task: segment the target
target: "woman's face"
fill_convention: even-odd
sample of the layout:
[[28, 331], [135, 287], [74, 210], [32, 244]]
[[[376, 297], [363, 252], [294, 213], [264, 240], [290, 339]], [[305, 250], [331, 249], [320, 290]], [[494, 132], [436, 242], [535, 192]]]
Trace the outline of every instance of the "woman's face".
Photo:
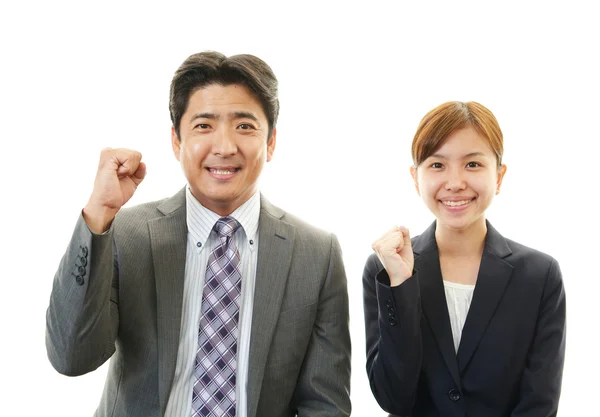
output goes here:
[[474, 225], [484, 223], [485, 219], [484, 215], [485, 211], [491, 203], [494, 195], [498, 194], [506, 168], [504, 164], [498, 169], [496, 155], [487, 140], [483, 137], [472, 127], [467, 127], [453, 132], [436, 152], [411, 171], [417, 191], [437, 219], [439, 225], [455, 230], [466, 230]]

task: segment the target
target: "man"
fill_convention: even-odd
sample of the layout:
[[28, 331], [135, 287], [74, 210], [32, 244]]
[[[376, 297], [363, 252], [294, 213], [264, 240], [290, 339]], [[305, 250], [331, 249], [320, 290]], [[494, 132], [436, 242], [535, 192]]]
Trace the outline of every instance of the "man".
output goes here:
[[189, 184], [172, 198], [123, 209], [145, 176], [146, 167], [139, 152], [125, 149], [103, 149], [92, 194], [77, 223], [73, 236], [56, 274], [47, 315], [46, 346], [51, 363], [60, 373], [76, 376], [92, 371], [112, 356], [105, 387], [96, 416], [178, 416], [349, 416], [350, 348], [346, 279], [337, 238], [316, 229], [272, 205], [258, 191], [257, 182], [265, 162], [271, 161], [276, 142], [276, 124], [279, 108], [276, 78], [267, 64], [252, 55], [224, 56], [214, 51], [191, 55], [176, 72], [171, 85], [170, 102], [172, 147]]

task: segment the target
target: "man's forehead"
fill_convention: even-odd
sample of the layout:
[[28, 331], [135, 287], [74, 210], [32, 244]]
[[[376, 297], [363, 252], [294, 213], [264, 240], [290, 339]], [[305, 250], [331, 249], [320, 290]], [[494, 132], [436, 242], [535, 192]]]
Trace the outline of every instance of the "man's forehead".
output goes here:
[[207, 119], [219, 119], [223, 118], [230, 119], [239, 119], [246, 118], [258, 121], [258, 115], [255, 114], [255, 112], [243, 110], [234, 110], [230, 111], [226, 111], [222, 112], [216, 111], [217, 112], [209, 111], [204, 111], [196, 113], [191, 115], [191, 120], [204, 118]]
[[266, 119], [266, 115], [260, 102], [245, 86], [237, 84], [224, 86], [217, 84], [210, 84], [208, 86], [195, 90], [190, 97], [184, 117], [192, 120], [201, 117], [213, 119], [226, 118], [228, 119], [249, 117], [255, 120], [262, 118]]
[[234, 83], [224, 84], [213, 82], [208, 84], [199, 86], [193, 89], [190, 94], [190, 98], [197, 96], [204, 96], [208, 95], [216, 97], [222, 97], [234, 95], [248, 96], [258, 101], [258, 97], [252, 91], [252, 90], [242, 83]]

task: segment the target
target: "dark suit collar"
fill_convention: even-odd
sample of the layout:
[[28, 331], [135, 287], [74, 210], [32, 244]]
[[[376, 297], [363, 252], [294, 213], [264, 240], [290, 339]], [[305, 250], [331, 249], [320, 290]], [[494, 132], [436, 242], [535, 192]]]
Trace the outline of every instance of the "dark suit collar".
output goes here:
[[436, 252], [437, 250], [437, 246], [435, 238], [436, 222], [435, 220], [423, 233], [415, 237], [412, 242], [413, 252], [415, 256], [418, 256], [425, 251], [433, 246], [436, 246]]
[[454, 348], [439, 259], [439, 253], [435, 238], [436, 222], [432, 224], [420, 235], [412, 241], [415, 257], [415, 269], [418, 273], [421, 290], [423, 312], [435, 338], [439, 349], [457, 386], [460, 387], [460, 378], [464, 373], [494, 313], [512, 273], [512, 266], [503, 259], [512, 253], [504, 237], [486, 220], [487, 230], [485, 245], [473, 298], [462, 333], [460, 345], [457, 354]]
[[487, 232], [484, 249], [494, 254], [500, 258], [504, 258], [512, 254], [512, 251], [509, 246], [505, 238], [492, 226], [490, 222], [486, 220]]
[[448, 310], [445, 295], [440, 266], [438, 249], [435, 239], [435, 223], [422, 234], [415, 238], [413, 245], [415, 260], [414, 268], [418, 273], [421, 296], [422, 311], [436, 341], [437, 345], [457, 387], [461, 389], [460, 376], [453, 341]]
[[459, 368], [462, 376], [467, 370], [470, 362], [488, 326], [494, 315], [512, 275], [513, 266], [505, 259], [513, 253], [506, 240], [487, 220], [487, 232], [484, 250], [482, 256], [477, 281], [472, 300], [463, 329], [457, 356]]

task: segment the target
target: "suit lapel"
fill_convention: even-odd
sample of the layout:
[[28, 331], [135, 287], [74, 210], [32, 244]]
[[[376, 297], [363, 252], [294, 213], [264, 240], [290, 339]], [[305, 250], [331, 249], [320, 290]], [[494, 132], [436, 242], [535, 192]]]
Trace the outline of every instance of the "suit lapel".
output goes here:
[[255, 417], [267, 359], [271, 342], [277, 322], [286, 286], [294, 245], [294, 230], [292, 226], [280, 220], [284, 212], [273, 206], [261, 196], [261, 211], [259, 221], [259, 238], [258, 261], [256, 274], [249, 358], [248, 381], [248, 417]]
[[157, 208], [165, 215], [148, 221], [156, 286], [157, 302], [156, 310], [157, 318], [159, 396], [161, 410], [161, 415], [164, 414], [170, 393], [176, 364], [180, 333], [186, 254], [187, 228], [185, 202], [185, 188], [162, 204]]
[[499, 303], [511, 276], [513, 267], [503, 259], [512, 253], [505, 239], [487, 222], [487, 229], [486, 241], [471, 305], [464, 324], [457, 356], [460, 371], [463, 375]]
[[439, 349], [456, 385], [461, 387], [458, 367], [445, 295], [439, 259], [438, 249], [435, 240], [435, 221], [424, 233], [416, 238], [413, 247], [415, 255], [415, 264], [414, 269], [418, 272], [421, 295], [421, 303], [423, 312], [436, 341]]

